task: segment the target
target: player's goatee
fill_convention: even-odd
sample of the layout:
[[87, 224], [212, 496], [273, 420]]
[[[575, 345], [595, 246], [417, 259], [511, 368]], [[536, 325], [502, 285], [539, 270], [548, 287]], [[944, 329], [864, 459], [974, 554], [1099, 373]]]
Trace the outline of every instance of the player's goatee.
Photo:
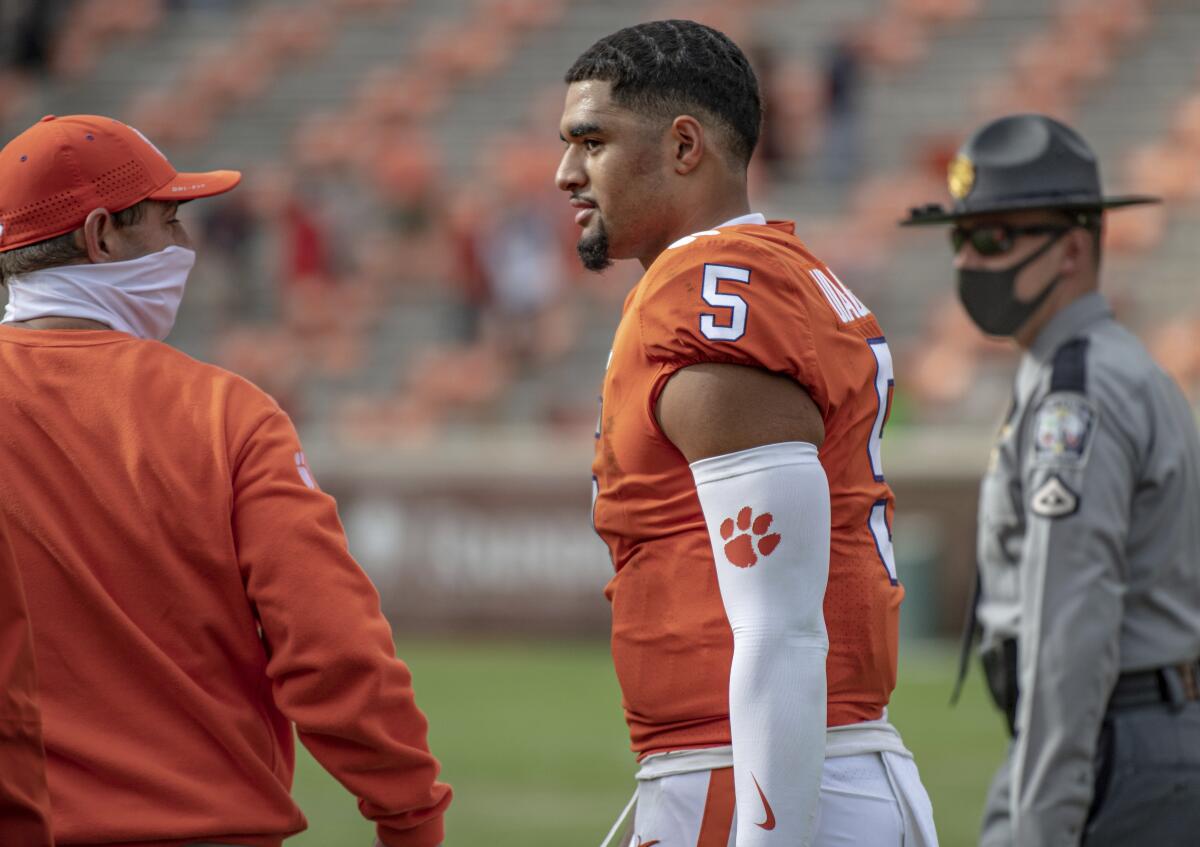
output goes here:
[[597, 272], [601, 271], [611, 265], [612, 261], [609, 255], [609, 241], [603, 220], [597, 217], [595, 232], [590, 234], [584, 233], [577, 244], [577, 251], [583, 265], [588, 270]]

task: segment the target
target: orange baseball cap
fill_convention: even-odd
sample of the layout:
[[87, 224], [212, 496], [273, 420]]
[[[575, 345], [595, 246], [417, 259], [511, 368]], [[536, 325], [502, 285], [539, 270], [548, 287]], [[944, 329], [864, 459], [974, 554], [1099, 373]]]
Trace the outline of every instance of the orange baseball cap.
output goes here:
[[81, 228], [88, 214], [99, 207], [116, 213], [147, 199], [182, 201], [221, 194], [234, 188], [241, 180], [241, 172], [224, 170], [204, 173], [178, 173], [161, 152], [137, 130], [113, 118], [85, 115], [58, 117], [49, 115], [14, 139], [0, 151], [0, 252], [34, 244]]

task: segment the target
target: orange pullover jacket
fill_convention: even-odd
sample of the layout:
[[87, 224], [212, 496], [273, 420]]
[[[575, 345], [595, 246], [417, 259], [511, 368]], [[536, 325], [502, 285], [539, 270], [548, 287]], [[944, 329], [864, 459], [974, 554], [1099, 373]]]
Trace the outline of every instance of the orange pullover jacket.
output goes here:
[[307, 824], [289, 794], [293, 769], [292, 722], [311, 753], [353, 793], [387, 847], [433, 847], [441, 842], [450, 788], [435, 781], [439, 766], [427, 747], [425, 719], [414, 703], [410, 673], [394, 655], [392, 636], [373, 586], [349, 554], [333, 500], [316, 487], [290, 420], [269, 396], [238, 376], [191, 359], [168, 346], [114, 331], [27, 330], [0, 325], [0, 479], [0, 502], [25, 585], [36, 651], [54, 835], [59, 845], [130, 845], [164, 847], [211, 840], [274, 847]]
[[2, 516], [0, 516], [0, 845], [19, 845], [23, 847], [50, 847], [52, 843], [49, 804], [37, 693], [37, 684], [30, 628], [21, 581]]

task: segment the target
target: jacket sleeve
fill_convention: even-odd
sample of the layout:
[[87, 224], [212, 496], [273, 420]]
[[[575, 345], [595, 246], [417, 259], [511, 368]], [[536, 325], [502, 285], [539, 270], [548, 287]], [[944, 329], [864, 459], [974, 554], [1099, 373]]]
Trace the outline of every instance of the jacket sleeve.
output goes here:
[[0, 519], [0, 844], [18, 844], [30, 847], [48, 847], [53, 844], [37, 688], [37, 682], [30, 624], [26, 609], [22, 584], [4, 525]]
[[374, 586], [349, 553], [334, 500], [316, 487], [290, 419], [276, 409], [255, 428], [241, 447], [233, 467], [233, 527], [239, 563], [250, 600], [258, 615], [269, 657], [267, 668], [277, 706], [296, 726], [300, 739], [322, 765], [359, 799], [361, 814], [376, 823], [379, 839], [388, 847], [433, 847], [443, 840], [443, 814], [451, 798], [450, 787], [436, 781], [439, 765], [427, 747], [427, 721], [415, 703], [409, 670], [394, 654], [394, 642]]
[[1114, 408], [1078, 391], [1052, 392], [1035, 409], [1028, 432], [1022, 471], [1029, 523], [1022, 558], [1019, 564], [1023, 609], [1019, 639], [1019, 696], [1012, 764], [1011, 810], [1015, 843], [1036, 847], [1079, 844], [1094, 789], [1094, 757], [1106, 704], [1119, 673], [1119, 638], [1125, 593], [1127, 533], [1138, 464], [1137, 443]]

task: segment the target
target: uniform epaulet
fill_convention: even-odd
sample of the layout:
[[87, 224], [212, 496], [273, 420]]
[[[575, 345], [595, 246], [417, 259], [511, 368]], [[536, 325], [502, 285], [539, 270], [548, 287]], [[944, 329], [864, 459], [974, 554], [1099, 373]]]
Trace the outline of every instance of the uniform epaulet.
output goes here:
[[1050, 393], [1065, 391], [1086, 394], [1086, 359], [1089, 342], [1088, 338], [1075, 338], [1064, 343], [1055, 352], [1053, 357]]

